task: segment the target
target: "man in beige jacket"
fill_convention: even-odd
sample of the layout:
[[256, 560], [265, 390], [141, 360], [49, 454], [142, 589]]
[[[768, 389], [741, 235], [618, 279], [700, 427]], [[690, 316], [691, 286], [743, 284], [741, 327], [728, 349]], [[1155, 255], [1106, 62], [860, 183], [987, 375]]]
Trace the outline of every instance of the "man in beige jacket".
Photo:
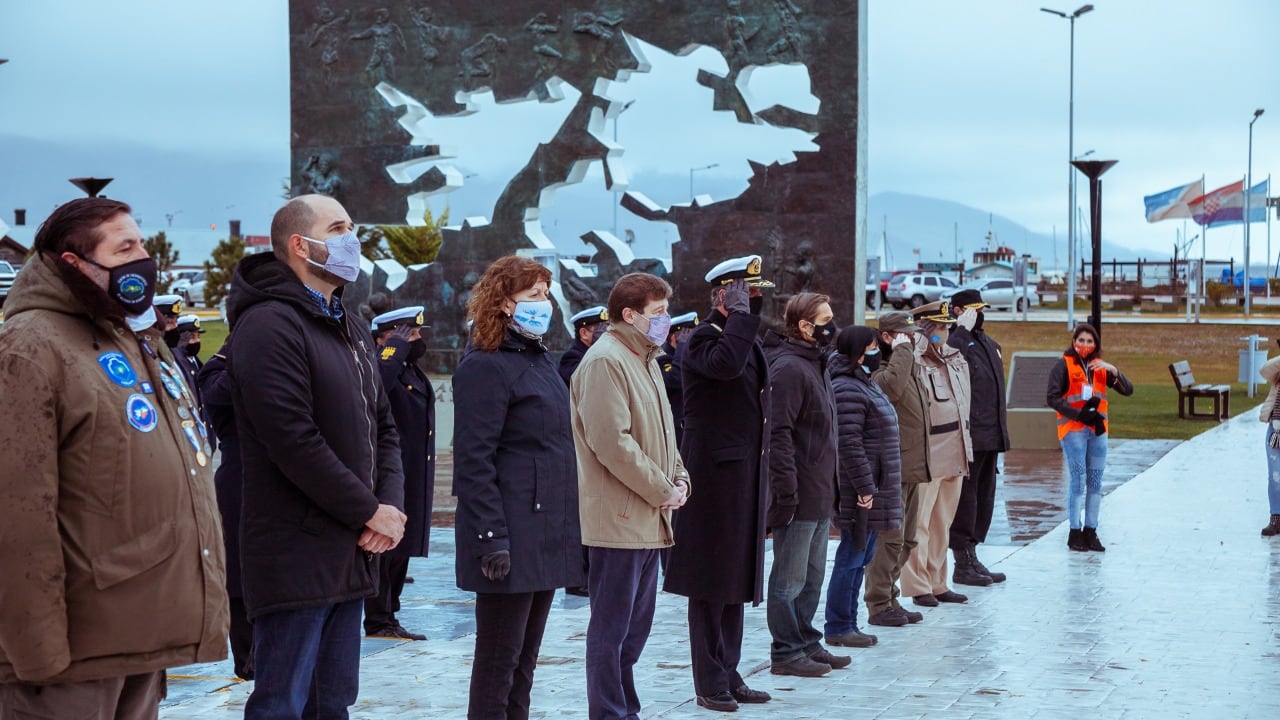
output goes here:
[[642, 708], [634, 686], [633, 669], [649, 636], [656, 600], [659, 550], [673, 545], [671, 510], [682, 506], [689, 493], [688, 477], [676, 447], [674, 423], [657, 359], [671, 322], [667, 307], [671, 289], [664, 280], [642, 272], [621, 277], [607, 300], [611, 329], [591, 346], [571, 379], [573, 429], [578, 461], [582, 541], [589, 551], [588, 585], [592, 611], [585, 644], [589, 719], [618, 720], [637, 716]]
[[915, 338], [916, 374], [929, 396], [929, 438], [931, 482], [922, 485], [919, 496], [919, 520], [916, 526], [916, 548], [904, 565], [900, 579], [903, 595], [912, 597], [917, 606], [935, 607], [942, 603], [964, 603], [968, 597], [948, 589], [947, 552], [950, 528], [957, 510], [963, 478], [972, 459], [972, 447], [968, 426], [970, 399], [969, 365], [960, 351], [947, 345], [948, 327], [955, 322], [945, 300], [921, 306], [912, 311], [913, 319], [921, 331]]

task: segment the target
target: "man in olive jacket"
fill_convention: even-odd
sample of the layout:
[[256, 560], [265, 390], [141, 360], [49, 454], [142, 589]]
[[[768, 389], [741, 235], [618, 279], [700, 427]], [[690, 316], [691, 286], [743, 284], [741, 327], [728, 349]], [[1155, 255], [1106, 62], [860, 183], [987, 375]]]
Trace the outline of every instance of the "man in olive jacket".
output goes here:
[[0, 423], [0, 659], [0, 718], [156, 717], [165, 686], [165, 668], [225, 658], [228, 616], [222, 537], [206, 440], [190, 393], [154, 324], [155, 263], [147, 254], [127, 204], [103, 198], [81, 198], [58, 207], [36, 233], [33, 256], [16, 279], [4, 308], [7, 318], [0, 335], [0, 392], [7, 418]]
[[930, 420], [927, 392], [915, 371], [914, 336], [919, 330], [908, 312], [896, 311], [882, 315], [879, 326], [882, 351], [890, 355], [871, 376], [871, 381], [884, 391], [897, 411], [902, 461], [901, 465], [903, 521], [899, 529], [884, 531], [867, 571], [865, 597], [870, 624], [882, 626], [902, 626], [922, 620], [923, 614], [903, 609], [898, 601], [899, 591], [897, 584], [902, 568], [916, 545], [916, 527], [919, 511], [919, 485], [931, 481], [929, 440]]
[[674, 424], [657, 362], [670, 320], [667, 310], [670, 287], [660, 277], [634, 272], [618, 280], [608, 300], [610, 330], [590, 347], [571, 380], [573, 431], [578, 458], [582, 542], [589, 550], [588, 586], [592, 608], [586, 643], [588, 715], [591, 720], [622, 720], [637, 716], [642, 708], [634, 686], [633, 669], [647, 641], [655, 609], [659, 550], [672, 545], [671, 511], [684, 503], [690, 484], [675, 444]]
[[333, 198], [312, 195], [291, 199], [274, 217], [271, 229], [273, 253], [247, 256], [235, 269], [228, 313], [235, 330], [231, 337], [230, 369], [244, 475], [242, 517], [242, 576], [247, 614], [254, 623], [255, 688], [246, 705], [245, 718], [299, 718], [303, 716], [343, 717], [357, 697], [362, 600], [377, 591], [377, 555], [397, 546], [404, 532], [402, 465], [390, 407], [375, 364], [368, 329], [341, 306], [341, 287], [359, 276], [359, 242], [347, 211]]

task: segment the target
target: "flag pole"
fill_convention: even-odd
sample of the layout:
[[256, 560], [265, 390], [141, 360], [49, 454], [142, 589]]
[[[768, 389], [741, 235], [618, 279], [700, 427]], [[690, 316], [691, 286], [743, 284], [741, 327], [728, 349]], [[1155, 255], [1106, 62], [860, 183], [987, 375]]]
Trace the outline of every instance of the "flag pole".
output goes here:
[[1267, 270], [1267, 295], [1269, 301], [1271, 298], [1271, 280], [1272, 276], [1271, 255], [1271, 224], [1269, 211], [1268, 199], [1271, 188], [1270, 184], [1271, 176], [1269, 172], [1267, 182], [1267, 192], [1264, 193], [1263, 206], [1264, 219], [1266, 224], [1268, 263]]
[[[1200, 323], [1201, 307], [1207, 294], [1206, 261], [1207, 235], [1208, 224], [1202, 226], [1201, 237], [1202, 254], [1199, 272], [1199, 281], [1197, 291], [1197, 297], [1195, 315], [1195, 323]], [[1202, 172], [1201, 189], [1202, 196], [1205, 188], [1205, 176]]]
[[1244, 258], [1243, 281], [1244, 303], [1244, 314], [1247, 318], [1251, 314], [1250, 255], [1249, 210], [1250, 192], [1249, 183], [1250, 179], [1247, 174], [1243, 181], [1245, 189], [1244, 196]]

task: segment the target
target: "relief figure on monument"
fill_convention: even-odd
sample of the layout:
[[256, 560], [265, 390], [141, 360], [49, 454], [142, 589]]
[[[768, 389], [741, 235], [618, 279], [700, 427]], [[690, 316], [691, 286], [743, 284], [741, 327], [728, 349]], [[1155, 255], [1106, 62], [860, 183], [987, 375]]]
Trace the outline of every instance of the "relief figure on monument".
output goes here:
[[424, 71], [429, 73], [434, 69], [434, 65], [440, 54], [437, 44], [446, 41], [448, 34], [447, 28], [434, 24], [434, 11], [428, 6], [424, 5], [417, 8], [410, 8], [410, 16], [415, 28], [421, 50], [420, 55]]
[[400, 27], [390, 20], [390, 12], [385, 8], [376, 9], [373, 25], [362, 31], [350, 36], [350, 40], [360, 40], [373, 39], [373, 45], [370, 57], [365, 69], [366, 74], [374, 83], [395, 78], [395, 60], [393, 52], [393, 38], [397, 40], [402, 50], [408, 50]]
[[533, 49], [538, 65], [538, 79], [544, 79], [553, 75], [557, 62], [564, 57], [556, 48], [550, 45], [548, 35], [557, 34], [560, 30], [560, 21], [558, 17], [553, 20], [544, 12], [539, 12], [524, 25], [524, 29], [533, 36]]
[[308, 47], [315, 47], [321, 45], [320, 60], [325, 83], [329, 86], [333, 85], [335, 78], [333, 67], [339, 58], [339, 50], [341, 38], [339, 26], [348, 23], [351, 18], [351, 10], [347, 10], [340, 16], [336, 15], [326, 4], [320, 8], [317, 21], [313, 24]]
[[310, 156], [303, 168], [302, 175], [306, 192], [320, 194], [340, 199], [342, 184], [342, 179], [333, 166], [332, 158], [326, 153], [317, 153]]
[[779, 21], [779, 27], [783, 35], [769, 47], [766, 53], [770, 62], [777, 62], [784, 63], [801, 61], [803, 57], [802, 40], [799, 30], [797, 18], [802, 12], [791, 0], [773, 0]]
[[489, 77], [493, 75], [496, 59], [495, 54], [504, 53], [509, 42], [505, 39], [493, 33], [486, 33], [479, 41], [465, 48], [461, 52], [463, 67], [459, 73], [467, 77]]

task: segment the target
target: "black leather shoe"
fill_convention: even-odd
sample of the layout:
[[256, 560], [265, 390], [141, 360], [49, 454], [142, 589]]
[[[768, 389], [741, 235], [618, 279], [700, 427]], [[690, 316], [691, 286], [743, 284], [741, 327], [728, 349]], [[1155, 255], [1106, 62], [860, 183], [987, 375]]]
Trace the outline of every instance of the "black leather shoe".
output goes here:
[[850, 656], [835, 655], [821, 647], [817, 650], [809, 655], [810, 659], [820, 663], [824, 663], [831, 666], [832, 669], [841, 669], [851, 664], [852, 660]]
[[706, 697], [702, 696], [697, 696], [696, 700], [698, 706], [703, 707], [716, 712], [736, 712], [739, 707], [738, 703], [730, 692], [726, 691], [713, 696]]
[[772, 698], [770, 694], [766, 692], [753, 689], [745, 685], [732, 689], [731, 693], [734, 699], [743, 704], [759, 704], [769, 702]]
[[913, 599], [915, 605], [928, 607], [937, 607], [939, 604], [939, 599], [934, 595], [930, 593], [914, 596]]
[[992, 582], [998, 584], [1006, 581], [1007, 577], [1004, 573], [996, 572], [990, 570], [976, 557], [976, 545], [970, 545], [968, 552], [969, 558], [973, 567], [977, 572], [990, 578]]
[[991, 577], [977, 570], [970, 558], [968, 549], [953, 550], [954, 560], [953, 583], [960, 585], [981, 586], [990, 586], [993, 582]]
[[937, 601], [941, 603], [966, 603], [968, 599], [965, 595], [948, 590], [934, 596]]
[[366, 629], [366, 636], [373, 637], [418, 641], [423, 641], [427, 640], [427, 636], [422, 634], [412, 633], [397, 623], [395, 623], [371, 629]]

